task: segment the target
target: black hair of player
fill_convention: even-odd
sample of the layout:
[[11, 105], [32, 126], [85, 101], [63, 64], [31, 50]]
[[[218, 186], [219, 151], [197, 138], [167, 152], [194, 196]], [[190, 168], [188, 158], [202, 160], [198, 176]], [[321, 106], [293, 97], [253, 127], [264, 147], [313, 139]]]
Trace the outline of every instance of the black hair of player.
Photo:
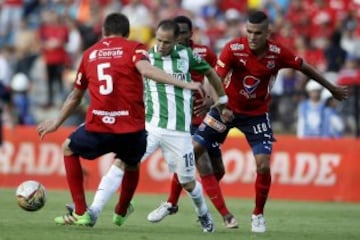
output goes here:
[[178, 24], [186, 24], [188, 27], [191, 32], [192, 30], [192, 21], [190, 20], [191, 19], [185, 16], [181, 15], [176, 17], [175, 16], [174, 21]]
[[268, 18], [266, 14], [262, 11], [253, 11], [249, 13], [248, 21], [253, 24], [259, 24], [265, 21], [268, 21]]
[[124, 14], [120, 13], [112, 13], [108, 15], [107, 15], [104, 22], [103, 27], [105, 36], [116, 35], [120, 35], [124, 37], [128, 37], [130, 32], [130, 26], [128, 18]]

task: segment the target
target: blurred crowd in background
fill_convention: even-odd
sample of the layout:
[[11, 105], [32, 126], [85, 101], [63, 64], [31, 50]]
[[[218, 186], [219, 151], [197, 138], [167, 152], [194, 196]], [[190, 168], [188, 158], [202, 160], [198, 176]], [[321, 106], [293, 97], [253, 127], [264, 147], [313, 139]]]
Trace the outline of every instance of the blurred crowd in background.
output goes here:
[[[101, 25], [103, 19], [108, 13], [118, 11], [128, 15], [131, 26], [130, 39], [137, 40], [151, 46], [154, 42], [154, 29], [160, 20], [181, 15], [189, 16], [193, 21], [193, 41], [210, 46], [218, 54], [229, 39], [246, 35], [245, 25], [248, 11], [258, 9], [266, 11], [271, 20], [272, 38], [280, 40], [285, 45], [319, 70], [333, 83], [352, 83], [360, 79], [360, 0], [122, 0], [1, 0], [0, 5], [0, 81], [12, 91], [12, 101], [17, 114], [17, 124], [34, 125], [50, 114], [55, 114], [67, 93], [71, 90], [79, 60], [83, 51], [97, 41], [101, 36]], [[311, 81], [297, 71], [286, 69], [280, 71], [272, 88], [272, 101], [270, 112], [275, 133], [297, 134], [303, 138], [304, 133], [299, 124], [307, 119], [310, 124], [320, 124], [322, 113], [304, 115], [304, 101], [321, 101], [324, 106], [330, 103], [331, 96], [323, 90], [321, 86], [310, 87]], [[342, 125], [338, 137], [355, 134], [354, 86], [351, 86], [349, 99], [340, 103], [332, 103], [331, 107]], [[65, 124], [76, 125], [83, 121], [86, 108], [85, 102]], [[5, 123], [9, 120], [5, 113]]]

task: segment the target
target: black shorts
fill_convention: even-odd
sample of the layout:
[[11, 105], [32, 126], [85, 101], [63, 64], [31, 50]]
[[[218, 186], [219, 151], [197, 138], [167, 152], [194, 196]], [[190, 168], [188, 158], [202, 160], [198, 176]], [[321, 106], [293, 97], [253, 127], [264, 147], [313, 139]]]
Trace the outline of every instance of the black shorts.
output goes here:
[[117, 159], [118, 157], [127, 164], [133, 166], [139, 163], [144, 154], [146, 149], [147, 139], [147, 134], [146, 130], [142, 130], [138, 132], [130, 133], [119, 134], [107, 133], [93, 132], [87, 131], [83, 125], [82, 125], [74, 131], [69, 137], [70, 141], [69, 147], [72, 151], [74, 153], [86, 159], [92, 160], [99, 157], [103, 155], [111, 152], [115, 153]]
[[255, 155], [260, 154], [271, 154], [272, 150], [272, 144], [275, 140], [273, 136], [270, 120], [267, 113], [261, 115], [255, 116], [251, 116], [235, 114], [234, 118], [231, 122], [225, 123], [221, 120], [219, 113], [216, 108], [212, 108], [207, 114], [202, 123], [198, 128], [194, 134], [193, 139], [204, 147], [209, 148], [215, 143], [220, 143], [222, 144], [225, 140], [230, 129], [235, 128], [239, 129], [245, 136]]
[[[218, 142], [211, 142], [213, 143], [209, 144], [206, 146], [208, 154], [211, 159], [216, 158], [220, 158], [222, 155], [220, 145]], [[194, 135], [199, 126], [200, 125], [191, 125], [191, 134]]]

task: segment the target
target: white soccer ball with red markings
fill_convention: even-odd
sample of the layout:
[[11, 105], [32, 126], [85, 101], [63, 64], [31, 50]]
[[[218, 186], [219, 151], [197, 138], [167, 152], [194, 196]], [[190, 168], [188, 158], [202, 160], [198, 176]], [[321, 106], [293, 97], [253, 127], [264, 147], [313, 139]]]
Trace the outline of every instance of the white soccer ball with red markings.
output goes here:
[[45, 188], [40, 182], [32, 180], [22, 182], [17, 188], [16, 191], [16, 196], [18, 204], [21, 208], [27, 211], [36, 211], [40, 209], [45, 205], [47, 198], [47, 192]]

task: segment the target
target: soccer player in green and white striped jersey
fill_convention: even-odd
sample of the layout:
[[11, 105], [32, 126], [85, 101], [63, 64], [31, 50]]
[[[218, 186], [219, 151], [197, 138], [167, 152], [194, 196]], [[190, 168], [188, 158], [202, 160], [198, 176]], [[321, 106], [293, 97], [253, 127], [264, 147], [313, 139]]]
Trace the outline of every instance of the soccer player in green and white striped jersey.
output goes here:
[[[197, 214], [204, 232], [212, 232], [215, 230], [213, 221], [203, 195], [202, 186], [195, 178], [195, 160], [190, 129], [193, 105], [192, 94], [191, 90], [182, 89], [172, 85], [159, 83], [145, 77], [146, 128], [148, 132], [147, 147], [143, 160], [145, 159], [156, 150], [160, 148], [171, 172], [177, 173], [179, 181], [188, 194], [193, 200]], [[220, 110], [226, 107], [227, 99], [222, 84], [214, 69], [199, 56], [190, 49], [184, 46], [176, 44], [179, 33], [179, 28], [176, 22], [172, 20], [164, 20], [159, 23], [156, 32], [156, 44], [149, 52], [149, 58], [152, 65], [157, 67], [176, 78], [180, 81], [191, 82], [190, 70], [194, 70], [198, 71], [206, 76], [220, 98], [216, 105]], [[99, 188], [90, 209], [94, 208], [97, 212], [101, 211], [104, 205], [121, 184], [123, 174], [121, 161], [116, 159], [113, 165], [102, 179]]]
[[[146, 100], [146, 121], [151, 125], [171, 130], [190, 132], [190, 127], [192, 116], [193, 102], [191, 90], [177, 87], [172, 85], [159, 83], [147, 78], [145, 82]], [[151, 64], [161, 69], [179, 80], [187, 82], [191, 82], [191, 76], [189, 70], [195, 70], [204, 73], [212, 68], [198, 55], [194, 55], [191, 49], [181, 45], [173, 45], [172, 50], [167, 50], [167, 44], [172, 45], [160, 39], [158, 44], [153, 47], [149, 52], [149, 57]], [[163, 56], [164, 52], [169, 55]]]
[[[146, 127], [149, 133], [147, 149], [144, 158], [148, 157], [152, 153], [160, 147], [171, 172], [176, 172], [179, 178], [181, 184], [193, 201], [201, 224], [204, 232], [214, 232], [214, 227], [213, 222], [204, 198], [201, 184], [195, 180], [195, 162], [190, 131], [192, 116], [193, 102], [191, 90], [181, 89], [172, 85], [164, 84], [155, 82], [150, 79], [145, 79], [146, 121]], [[190, 69], [206, 75], [220, 97], [225, 95], [220, 80], [215, 72], [207, 62], [203, 60], [200, 56], [193, 52], [191, 48], [176, 44], [176, 41], [179, 34], [179, 26], [172, 20], [163, 20], [158, 26], [156, 33], [156, 44], [149, 52], [149, 57], [151, 64], [161, 69], [181, 81], [190, 82], [191, 80]]]

